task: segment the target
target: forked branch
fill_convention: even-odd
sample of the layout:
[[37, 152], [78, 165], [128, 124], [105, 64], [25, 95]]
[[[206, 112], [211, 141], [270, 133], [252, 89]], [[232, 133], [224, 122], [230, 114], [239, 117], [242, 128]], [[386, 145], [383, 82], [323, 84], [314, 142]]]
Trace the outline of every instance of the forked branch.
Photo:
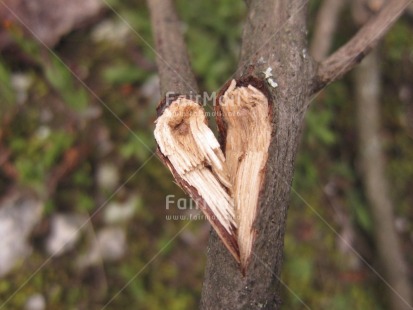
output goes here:
[[339, 79], [361, 61], [386, 33], [411, 2], [411, 0], [391, 0], [384, 6], [382, 10], [360, 29], [356, 35], [343, 46], [321, 63], [318, 69], [311, 89], [313, 94], [319, 91], [332, 82]]

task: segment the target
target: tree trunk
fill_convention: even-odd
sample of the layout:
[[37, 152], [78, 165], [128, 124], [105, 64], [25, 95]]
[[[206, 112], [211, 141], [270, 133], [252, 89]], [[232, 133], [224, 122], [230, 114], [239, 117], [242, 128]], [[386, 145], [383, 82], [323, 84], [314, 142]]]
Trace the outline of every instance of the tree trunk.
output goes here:
[[258, 213], [255, 224], [257, 235], [253, 248], [250, 264], [247, 268], [245, 278], [241, 273], [238, 266], [217, 236], [215, 232], [211, 232], [201, 305], [201, 309], [277, 309], [280, 303], [279, 285], [283, 256], [285, 225], [296, 152], [299, 144], [305, 108], [308, 99], [309, 85], [313, 75], [312, 64], [306, 50], [306, 1], [270, 1], [255, 1], [250, 3], [248, 20], [244, 30], [239, 76], [252, 75], [262, 80], [264, 76], [263, 72], [270, 66], [273, 71], [274, 80], [279, 86], [275, 88], [268, 86], [271, 92], [272, 106], [272, 137], [270, 145], [264, 184], [259, 200]]

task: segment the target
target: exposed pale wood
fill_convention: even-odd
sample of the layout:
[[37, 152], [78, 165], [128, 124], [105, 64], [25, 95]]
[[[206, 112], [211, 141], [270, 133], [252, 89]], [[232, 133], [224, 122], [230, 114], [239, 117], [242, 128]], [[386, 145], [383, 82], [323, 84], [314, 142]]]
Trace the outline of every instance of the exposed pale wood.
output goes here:
[[263, 170], [267, 161], [271, 130], [269, 114], [268, 100], [265, 95], [251, 85], [247, 87], [236, 87], [236, 81], [232, 80], [231, 84], [221, 99], [221, 107], [227, 128], [226, 145], [225, 151], [226, 161], [231, 181], [233, 185], [233, 195], [235, 204], [236, 220], [238, 227], [238, 244], [240, 252], [240, 257], [242, 269], [246, 270], [251, 253], [252, 246], [256, 233], [253, 225], [257, 212], [258, 200], [259, 192], [263, 182], [264, 175]]
[[265, 94], [246, 81], [239, 85], [234, 79], [220, 99], [220, 122], [225, 122], [226, 132], [226, 146], [224, 155], [217, 140], [207, 125], [203, 109], [195, 102], [183, 96], [179, 96], [170, 103], [165, 102], [160, 105], [165, 108], [160, 111], [155, 131], [155, 137], [165, 163], [173, 173], [177, 181], [188, 194], [199, 204], [224, 243], [236, 260], [241, 263], [243, 274], [248, 264], [256, 232], [253, 226], [257, 212], [259, 193], [262, 187], [263, 181], [265, 175], [264, 170], [268, 155], [268, 149], [271, 137], [271, 128], [268, 98]]
[[167, 159], [166, 163], [174, 175], [179, 184], [186, 190], [202, 209], [228, 249], [238, 262], [239, 256], [236, 239], [236, 226], [233, 199], [230, 194], [231, 184], [225, 162], [225, 158], [218, 142], [207, 124], [203, 109], [195, 102], [181, 96], [171, 103], [157, 120], [155, 131], [155, 137], [162, 155]]

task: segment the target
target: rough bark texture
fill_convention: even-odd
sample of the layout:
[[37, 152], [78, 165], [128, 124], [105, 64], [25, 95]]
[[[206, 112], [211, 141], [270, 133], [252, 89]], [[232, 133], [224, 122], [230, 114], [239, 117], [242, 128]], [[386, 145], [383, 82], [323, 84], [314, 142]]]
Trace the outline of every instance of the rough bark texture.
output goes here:
[[394, 310], [403, 310], [412, 309], [411, 302], [411, 292], [407, 270], [402, 254], [397, 233], [394, 226], [395, 219], [393, 214], [394, 206], [390, 197], [389, 188], [385, 171], [385, 162], [380, 133], [380, 80], [379, 57], [376, 49], [356, 68], [355, 74], [357, 117], [357, 121], [359, 136], [359, 155], [362, 179], [364, 184], [374, 223], [374, 237], [385, 280], [387, 281], [389, 296], [390, 308]]
[[187, 51], [183, 38], [181, 30], [182, 28], [174, 8], [170, 0], [147, 0], [151, 15], [152, 27], [154, 31], [154, 36], [157, 54], [157, 63], [161, 86], [161, 97], [164, 97], [168, 92], [183, 95], [196, 94], [198, 90], [197, 84], [191, 68]]
[[252, 75], [264, 81], [264, 72], [268, 67], [272, 67], [275, 82], [280, 86], [276, 88], [268, 87], [272, 98], [272, 133], [264, 185], [260, 197], [257, 219], [255, 223], [257, 234], [250, 263], [244, 278], [231, 256], [219, 240], [215, 232], [211, 232], [201, 305], [201, 309], [277, 309], [280, 303], [280, 296], [278, 296], [279, 279], [281, 272], [286, 215], [289, 199], [290, 189], [294, 168], [294, 162], [303, 122], [303, 111], [308, 95], [308, 84], [312, 76], [312, 64], [306, 53], [306, 1], [293, 1], [286, 0], [278, 1], [266, 0], [249, 3], [249, 12], [243, 35], [243, 43], [240, 63], [241, 75]]
[[349, 71], [363, 59], [378, 42], [382, 37], [396, 21], [412, 0], [390, 0], [381, 11], [362, 27], [356, 35], [347, 43], [321, 63], [318, 69], [312, 88], [313, 93], [320, 91], [328, 84], [340, 78]]

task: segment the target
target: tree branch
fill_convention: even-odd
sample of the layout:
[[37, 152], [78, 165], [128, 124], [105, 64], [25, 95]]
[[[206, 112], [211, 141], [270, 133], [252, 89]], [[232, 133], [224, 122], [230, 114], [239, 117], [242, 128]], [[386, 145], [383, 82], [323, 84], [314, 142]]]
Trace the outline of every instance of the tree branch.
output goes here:
[[314, 33], [311, 44], [310, 53], [316, 61], [322, 61], [328, 54], [331, 48], [331, 47], [338, 22], [338, 17], [347, 0], [324, 0], [317, 14], [315, 26]]
[[182, 34], [180, 22], [173, 6], [171, 0], [149, 0], [147, 1], [151, 15], [152, 27], [156, 46], [158, 71], [160, 76], [161, 90], [162, 98], [168, 92], [172, 92], [183, 95], [191, 93], [198, 93], [198, 87], [194, 75], [192, 71], [185, 43]]
[[385, 34], [403, 12], [406, 7], [411, 3], [411, 0], [393, 0], [388, 2], [386, 6], [364, 26], [359, 31], [352, 39], [321, 63], [318, 70], [312, 86], [312, 94], [318, 92], [328, 84], [340, 78], [362, 60]]

